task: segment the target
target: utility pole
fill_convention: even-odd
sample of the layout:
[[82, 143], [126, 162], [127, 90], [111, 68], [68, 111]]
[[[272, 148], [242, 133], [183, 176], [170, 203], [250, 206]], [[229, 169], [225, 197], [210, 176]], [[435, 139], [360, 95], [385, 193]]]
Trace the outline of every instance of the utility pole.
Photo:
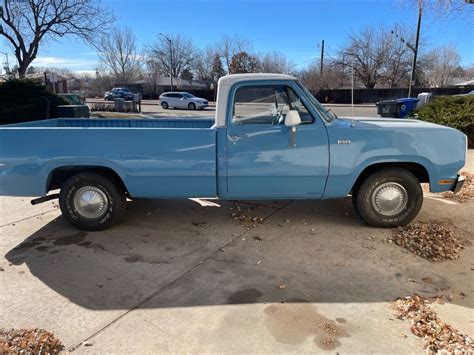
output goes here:
[[321, 48], [321, 52], [320, 67], [320, 71], [321, 77], [323, 73], [324, 57], [324, 46], [325, 42], [326, 41], [322, 40]]
[[398, 38], [400, 38], [401, 42], [405, 44], [407, 48], [409, 48], [413, 53], [413, 57], [412, 68], [409, 85], [408, 97], [411, 97], [412, 86], [416, 85], [415, 84], [416, 76], [416, 69], [417, 59], [419, 44], [421, 26], [422, 12], [422, 4], [421, 0], [419, 0], [418, 4], [419, 8], [418, 17], [416, 37], [414, 46], [406, 41], [403, 37], [399, 37], [399, 35], [392, 30], [391, 33], [395, 35]]
[[417, 26], [417, 30], [415, 44], [415, 49], [412, 51], [414, 52], [412, 70], [410, 83], [408, 97], [411, 97], [411, 93], [412, 85], [415, 85], [416, 75], [416, 70], [417, 58], [419, 43], [421, 25], [422, 13], [422, 5], [420, 0], [419, 3], [419, 9]]
[[170, 48], [170, 91], [173, 91], [173, 71], [172, 73], [173, 63], [172, 46], [172, 42], [170, 38], [166, 35], [162, 33], [159, 33], [159, 36], [160, 35], [168, 41]]

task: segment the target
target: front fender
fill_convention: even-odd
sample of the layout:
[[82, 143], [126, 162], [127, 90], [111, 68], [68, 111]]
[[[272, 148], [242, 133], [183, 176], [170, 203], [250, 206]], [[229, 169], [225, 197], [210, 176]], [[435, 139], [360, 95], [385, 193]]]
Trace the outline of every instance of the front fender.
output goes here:
[[397, 164], [415, 163], [424, 167], [428, 173], [431, 192], [448, 191], [453, 186], [440, 184], [438, 180], [456, 180], [458, 171], [465, 165], [465, 151], [466, 143], [465, 136], [459, 131], [441, 126], [431, 125], [415, 121], [411, 122], [374, 120], [375, 123], [357, 122], [353, 128], [348, 121], [342, 121], [332, 125], [328, 129], [330, 144], [330, 166], [328, 179], [324, 195], [325, 198], [344, 197], [350, 192], [357, 179], [364, 170], [374, 164], [389, 163], [393, 166]]
[[403, 158], [399, 156], [388, 156], [384, 156], [367, 158], [352, 168], [348, 167], [344, 169], [341, 165], [337, 168], [338, 174], [335, 174], [333, 170], [329, 177], [324, 194], [324, 198], [341, 198], [346, 196], [349, 194], [357, 180], [364, 170], [378, 164], [391, 164], [392, 166], [396, 166], [396, 164], [418, 164], [425, 168], [428, 173], [430, 181], [432, 181], [432, 177], [438, 175], [432, 162], [427, 159], [420, 156], [404, 156]]

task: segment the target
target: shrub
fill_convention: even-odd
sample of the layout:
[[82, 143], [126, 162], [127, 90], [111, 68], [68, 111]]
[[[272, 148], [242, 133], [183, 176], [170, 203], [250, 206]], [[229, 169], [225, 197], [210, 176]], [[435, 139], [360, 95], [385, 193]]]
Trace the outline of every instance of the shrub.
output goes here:
[[58, 117], [57, 105], [68, 105], [68, 101], [49, 91], [40, 83], [29, 80], [10, 80], [0, 85], [0, 124], [7, 124], [54, 118]]
[[416, 111], [418, 119], [443, 125], [458, 129], [467, 135], [470, 148], [474, 148], [474, 95], [467, 95], [465, 96], [448, 96], [438, 98]]

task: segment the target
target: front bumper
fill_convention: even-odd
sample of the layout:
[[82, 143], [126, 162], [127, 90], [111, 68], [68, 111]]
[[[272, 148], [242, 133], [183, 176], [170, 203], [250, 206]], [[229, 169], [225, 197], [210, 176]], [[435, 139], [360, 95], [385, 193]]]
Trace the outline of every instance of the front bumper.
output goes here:
[[461, 175], [458, 175], [458, 177], [455, 183], [451, 189], [451, 190], [453, 193], [457, 193], [461, 190], [463, 186], [465, 181], [465, 177]]

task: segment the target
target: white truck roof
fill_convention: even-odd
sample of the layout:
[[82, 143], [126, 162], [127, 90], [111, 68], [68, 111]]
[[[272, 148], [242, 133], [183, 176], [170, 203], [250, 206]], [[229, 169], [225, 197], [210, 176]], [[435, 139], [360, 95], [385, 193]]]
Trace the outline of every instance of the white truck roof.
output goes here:
[[218, 88], [216, 112], [216, 127], [225, 127], [226, 111], [230, 89], [231, 86], [236, 83], [241, 81], [260, 80], [297, 80], [297, 78], [293, 76], [284, 74], [262, 73], [254, 73], [250, 74], [233, 74], [224, 76], [219, 79], [218, 84]]

